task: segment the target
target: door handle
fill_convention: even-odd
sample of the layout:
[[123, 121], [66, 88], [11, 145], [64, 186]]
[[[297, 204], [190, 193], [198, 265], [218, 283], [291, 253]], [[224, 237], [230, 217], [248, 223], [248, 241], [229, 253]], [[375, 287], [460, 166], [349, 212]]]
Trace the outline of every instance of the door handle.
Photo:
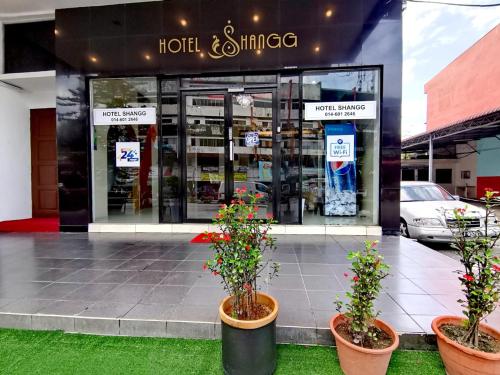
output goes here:
[[234, 159], [234, 151], [233, 140], [230, 140], [229, 147], [230, 148], [229, 151], [229, 155], [230, 161], [233, 161]]

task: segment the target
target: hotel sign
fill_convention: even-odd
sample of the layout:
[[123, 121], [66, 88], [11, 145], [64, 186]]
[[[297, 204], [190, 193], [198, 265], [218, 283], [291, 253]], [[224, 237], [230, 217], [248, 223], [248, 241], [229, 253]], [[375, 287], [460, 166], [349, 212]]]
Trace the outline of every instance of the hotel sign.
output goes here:
[[305, 103], [305, 120], [345, 120], [368, 119], [376, 119], [377, 111], [377, 101], [352, 101], [350, 102], [313, 102]]
[[156, 124], [157, 121], [156, 116], [156, 108], [152, 107], [147, 107], [143, 108], [119, 108], [97, 109], [93, 109], [93, 125], [118, 125], [147, 124]]
[[292, 32], [287, 32], [283, 34], [275, 33], [261, 34], [246, 34], [236, 35], [234, 27], [229, 20], [227, 25], [223, 28], [223, 36], [212, 35], [212, 42], [209, 49], [204, 49], [200, 46], [199, 37], [195, 36], [172, 38], [159, 38], [159, 54], [198, 54], [203, 58], [206, 53], [209, 58], [217, 60], [223, 58], [229, 58], [237, 56], [243, 51], [253, 51], [259, 55], [265, 49], [297, 48], [298, 44], [298, 38], [296, 34]]

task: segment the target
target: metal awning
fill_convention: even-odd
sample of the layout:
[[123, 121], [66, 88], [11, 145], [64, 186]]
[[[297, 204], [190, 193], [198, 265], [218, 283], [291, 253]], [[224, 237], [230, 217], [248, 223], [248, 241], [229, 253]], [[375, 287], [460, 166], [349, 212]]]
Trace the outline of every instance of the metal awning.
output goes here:
[[491, 111], [466, 119], [454, 124], [449, 125], [433, 131], [417, 135], [402, 141], [402, 152], [429, 152], [429, 141], [432, 140], [434, 149], [455, 144], [465, 143], [487, 137], [496, 137], [500, 139], [500, 107]]

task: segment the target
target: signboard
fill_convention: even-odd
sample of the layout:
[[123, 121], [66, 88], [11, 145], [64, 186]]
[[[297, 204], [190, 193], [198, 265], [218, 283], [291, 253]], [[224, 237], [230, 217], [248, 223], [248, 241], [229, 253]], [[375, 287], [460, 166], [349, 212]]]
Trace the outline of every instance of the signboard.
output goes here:
[[305, 120], [326, 120], [369, 119], [376, 119], [377, 109], [377, 101], [353, 101], [351, 102], [313, 102], [305, 103]]
[[156, 124], [156, 108], [152, 107], [147, 107], [145, 108], [120, 108], [98, 109], [93, 109], [93, 125], [119, 125], [142, 124]]
[[140, 142], [116, 142], [116, 167], [140, 167]]
[[258, 146], [259, 144], [259, 133], [257, 132], [246, 132], [245, 135], [245, 146], [247, 147], [251, 147]]
[[335, 161], [354, 161], [354, 135], [327, 135], [326, 158], [328, 162]]

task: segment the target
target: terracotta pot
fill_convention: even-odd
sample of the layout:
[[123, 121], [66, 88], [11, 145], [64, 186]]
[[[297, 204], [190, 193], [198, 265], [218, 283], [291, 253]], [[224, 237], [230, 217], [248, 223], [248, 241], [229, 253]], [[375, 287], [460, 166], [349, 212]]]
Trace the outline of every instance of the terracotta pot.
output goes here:
[[[478, 374], [487, 375], [500, 374], [500, 353], [488, 353], [472, 349], [464, 346], [448, 338], [440, 331], [439, 327], [445, 324], [461, 325], [465, 319], [454, 316], [438, 316], [432, 322], [432, 329], [437, 336], [437, 340], [439, 351], [448, 375], [474, 375]], [[480, 324], [480, 330], [490, 335], [500, 341], [500, 332], [485, 324]]]
[[343, 338], [337, 333], [336, 328], [339, 324], [347, 322], [347, 319], [341, 314], [336, 314], [330, 321], [330, 328], [335, 338], [336, 345], [341, 368], [346, 375], [363, 375], [367, 374], [374, 375], [382, 375], [386, 374], [392, 353], [399, 346], [399, 338], [395, 330], [386, 323], [380, 320], [375, 320], [375, 326], [390, 335], [393, 341], [390, 347], [383, 349], [373, 349], [363, 348], [353, 344]]
[[276, 343], [276, 320], [279, 308], [278, 302], [272, 297], [264, 293], [257, 293], [257, 302], [265, 304], [272, 309], [271, 314], [261, 319], [244, 321], [232, 318], [225, 312], [230, 310], [234, 297], [226, 297], [219, 306], [219, 312], [221, 320], [222, 352], [223, 369], [225, 374], [238, 375], [269, 375], [273, 373], [276, 367], [277, 356]]

